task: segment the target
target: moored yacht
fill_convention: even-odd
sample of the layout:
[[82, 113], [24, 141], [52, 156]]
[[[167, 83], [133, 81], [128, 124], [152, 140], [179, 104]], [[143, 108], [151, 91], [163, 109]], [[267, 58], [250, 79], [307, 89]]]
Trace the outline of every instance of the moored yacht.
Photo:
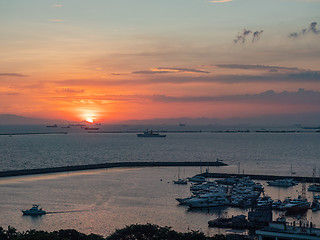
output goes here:
[[180, 178], [177, 180], [173, 180], [174, 185], [175, 184], [186, 185], [187, 183], [187, 179], [180, 179]]
[[267, 181], [268, 185], [271, 186], [286, 187], [294, 186], [298, 184], [292, 179], [278, 179], [271, 181]]
[[214, 196], [204, 197], [200, 197], [192, 199], [186, 202], [186, 206], [187, 205], [191, 208], [201, 208], [212, 207], [225, 206], [230, 205], [230, 200], [224, 195], [218, 195], [218, 194]]
[[302, 199], [299, 195], [299, 197], [298, 199], [294, 199], [290, 201], [290, 202], [283, 206], [283, 209], [287, 211], [289, 213], [295, 213], [307, 211], [310, 205], [310, 204], [306, 199]]
[[194, 182], [206, 182], [206, 178], [204, 176], [200, 175], [194, 175], [196, 176], [190, 177], [188, 179], [189, 181]]

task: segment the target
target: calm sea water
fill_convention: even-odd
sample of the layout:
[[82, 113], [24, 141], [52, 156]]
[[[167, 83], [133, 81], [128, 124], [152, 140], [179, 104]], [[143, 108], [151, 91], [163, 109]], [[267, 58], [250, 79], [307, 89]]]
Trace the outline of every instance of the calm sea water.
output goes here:
[[[0, 171], [9, 170], [50, 167], [85, 164], [126, 161], [210, 161], [218, 158], [223, 160], [230, 166], [218, 171], [237, 172], [239, 164], [241, 173], [261, 173], [290, 175], [292, 166], [293, 171], [302, 176], [310, 176], [314, 167], [320, 164], [320, 133], [314, 132], [274, 133], [259, 133], [255, 132], [243, 133], [213, 133], [209, 132], [195, 133], [167, 133], [167, 138], [137, 138], [135, 133], [88, 133], [71, 129], [69, 134], [31, 135], [0, 135]], [[28, 132], [60, 131], [65, 129], [52, 129], [41, 126], [32, 126], [24, 129], [0, 127], [0, 133], [5, 131]]]
[[[178, 186], [171, 183], [177, 172], [177, 168], [134, 168], [132, 169], [114, 169], [43, 175], [6, 178], [0, 179], [0, 226], [13, 226], [22, 231], [32, 228], [51, 231], [63, 228], [73, 228], [86, 233], [92, 232], [106, 236], [115, 230], [129, 224], [150, 222], [164, 226], [173, 226], [177, 231], [198, 230], [210, 235], [223, 230], [207, 228], [207, 221], [219, 216], [224, 215], [246, 214], [246, 210], [234, 209], [214, 209], [202, 211], [188, 211], [185, 207], [177, 205], [175, 197], [186, 197], [190, 195], [189, 186]], [[230, 166], [222, 167], [211, 167], [209, 171], [220, 172], [237, 173], [240, 163], [240, 172], [290, 175], [292, 170], [299, 176], [312, 176], [313, 167], [319, 168], [320, 144], [320, 134], [315, 132], [277, 133], [206, 133], [167, 133], [167, 138], [154, 138], [150, 139], [138, 138], [133, 133], [109, 134], [89, 134], [82, 131], [73, 131], [68, 134], [32, 135], [0, 135], [0, 171], [21, 169], [123, 161], [206, 161], [222, 159]], [[281, 190], [266, 186], [266, 192], [274, 198], [283, 199], [288, 196], [296, 197], [301, 189], [301, 184], [295, 187]], [[22, 216], [21, 210], [31, 207], [32, 203], [39, 203], [46, 210], [53, 213], [40, 217]], [[185, 176], [191, 176], [200, 172], [199, 168], [189, 167], [181, 169]], [[307, 218], [320, 226], [320, 214], [309, 211]], [[23, 129], [32, 132], [44, 130], [38, 127]], [[14, 131], [1, 127], [0, 131]], [[308, 192], [308, 198], [312, 199], [312, 194]], [[21, 127], [14, 130], [22, 132]]]

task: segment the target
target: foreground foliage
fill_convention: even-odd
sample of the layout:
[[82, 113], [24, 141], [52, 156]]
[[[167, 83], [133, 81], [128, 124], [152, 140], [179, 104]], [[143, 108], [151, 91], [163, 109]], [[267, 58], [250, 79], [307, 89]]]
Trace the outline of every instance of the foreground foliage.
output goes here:
[[207, 237], [202, 233], [197, 231], [193, 231], [185, 233], [176, 232], [169, 227], [161, 227], [157, 225], [149, 224], [133, 224], [135, 225], [126, 226], [125, 228], [117, 230], [111, 235], [106, 238], [99, 235], [93, 234], [87, 235], [71, 229], [50, 232], [33, 230], [29, 230], [25, 232], [19, 232], [14, 228], [9, 226], [6, 230], [0, 227], [0, 240], [227, 240], [228, 238], [223, 235], [217, 235], [213, 237]]

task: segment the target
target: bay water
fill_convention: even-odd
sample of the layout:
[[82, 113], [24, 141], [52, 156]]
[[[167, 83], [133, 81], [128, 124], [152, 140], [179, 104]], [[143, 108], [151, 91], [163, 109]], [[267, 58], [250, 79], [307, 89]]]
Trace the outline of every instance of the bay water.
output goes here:
[[[19, 230], [38, 229], [49, 231], [71, 228], [87, 233], [94, 233], [107, 236], [116, 229], [135, 223], [152, 223], [164, 226], [171, 226], [177, 231], [198, 230], [210, 235], [224, 230], [208, 228], [207, 221], [220, 216], [246, 214], [248, 209], [220, 208], [191, 211], [183, 206], [179, 206], [176, 197], [186, 197], [190, 195], [189, 186], [173, 185], [172, 180], [177, 177], [178, 167], [158, 167], [156, 168], [133, 168], [103, 169], [92, 171], [85, 171], [4, 178], [0, 179], [0, 226], [5, 227], [11, 225]], [[288, 132], [229, 132], [225, 131], [179, 132], [168, 132], [166, 138], [137, 138], [136, 133], [89, 133], [80, 131], [71, 131], [67, 134], [33, 134], [19, 135], [9, 134], [0, 136], [0, 171], [112, 162], [133, 161], [208, 161], [223, 160], [229, 166], [217, 167], [210, 167], [209, 172], [243, 173], [281, 175], [312, 176], [314, 167], [320, 168], [320, 134], [314, 131]], [[301, 191], [301, 184], [285, 189], [267, 186], [262, 180], [266, 190], [266, 194], [283, 200], [287, 196], [296, 197]], [[39, 203], [49, 214], [39, 217], [22, 216], [21, 210], [30, 208], [33, 203]], [[45, 131], [39, 127], [27, 128], [6, 129], [3, 125], [0, 129], [3, 133], [40, 132]], [[192, 176], [200, 172], [200, 167], [182, 167], [179, 175]], [[320, 225], [320, 214], [309, 210], [307, 216], [308, 220]], [[308, 199], [312, 201], [312, 193], [307, 192]]]

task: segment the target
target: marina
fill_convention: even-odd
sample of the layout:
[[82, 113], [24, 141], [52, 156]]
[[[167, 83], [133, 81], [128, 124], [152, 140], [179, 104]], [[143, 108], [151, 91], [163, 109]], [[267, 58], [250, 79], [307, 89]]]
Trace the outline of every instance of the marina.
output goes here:
[[[246, 230], [208, 226], [209, 221], [219, 218], [230, 218], [241, 215], [247, 216], [251, 209], [248, 199], [255, 199], [253, 202], [263, 206], [272, 201], [272, 210], [273, 220], [285, 213], [286, 220], [290, 222], [306, 219], [316, 225], [320, 222], [319, 207], [313, 200], [320, 194], [307, 190], [314, 184], [318, 184], [318, 176], [311, 177], [320, 153], [318, 145], [320, 135], [313, 133], [197, 133], [168, 133], [166, 139], [157, 139], [137, 138], [136, 133], [90, 134], [82, 132], [64, 134], [0, 136], [3, 164], [1, 169], [0, 188], [2, 196], [0, 203], [1, 209], [0, 226], [14, 226], [20, 231], [31, 229], [44, 229], [48, 231], [64, 228], [76, 229], [85, 233], [92, 232], [106, 236], [116, 229], [135, 223], [151, 223], [163, 226], [171, 226], [178, 231], [199, 230], [209, 236], [236, 230], [246, 234]], [[302, 191], [303, 184], [305, 184], [306, 198], [311, 207], [301, 212], [287, 214], [282, 208], [284, 203], [298, 198]], [[38, 216], [23, 216], [21, 209], [25, 209], [34, 203], [39, 203], [48, 214]], [[182, 205], [176, 199], [183, 201], [191, 200], [193, 192], [217, 188], [218, 184], [226, 186], [211, 193], [205, 191], [198, 201], [194, 201], [188, 205]], [[273, 186], [267, 183], [278, 179], [299, 182], [290, 187]], [[206, 182], [187, 182], [187, 184], [174, 184], [174, 180], [178, 180], [180, 171], [180, 178], [199, 179]], [[241, 186], [239, 179], [244, 179], [247, 186]], [[206, 196], [210, 196], [210, 201], [203, 200]], [[263, 194], [258, 188], [264, 188]], [[223, 196], [230, 196], [226, 201]]]
[[[204, 185], [213, 189], [215, 185], [214, 179], [202, 184], [175, 185], [172, 180], [179, 167], [149, 167], [145, 168], [119, 168], [91, 170], [66, 173], [58, 173], [13, 177], [0, 179], [0, 186], [3, 198], [1, 200], [3, 214], [0, 218], [0, 222], [15, 225], [18, 229], [25, 230], [32, 228], [53, 230], [64, 225], [87, 233], [91, 231], [105, 235], [111, 232], [116, 228], [120, 228], [127, 224], [149, 222], [164, 226], [169, 224], [175, 229], [180, 231], [195, 230], [199, 229], [209, 235], [224, 233], [231, 228], [215, 228], [208, 226], [208, 222], [220, 217], [228, 217], [242, 215], [248, 216], [251, 208], [232, 206], [223, 204], [219, 206], [201, 207], [189, 207], [180, 205], [176, 198], [190, 197], [190, 187]], [[293, 199], [297, 197], [297, 191], [301, 191], [301, 183], [291, 188], [282, 188], [270, 186], [264, 181], [255, 181], [257, 185], [264, 187], [264, 193], [272, 199], [278, 198], [282, 201], [289, 197]], [[33, 202], [38, 202], [50, 213], [33, 218], [27, 216], [22, 218], [21, 210]], [[319, 212], [308, 208], [307, 212], [285, 216], [288, 221], [298, 221], [298, 219], [307, 219], [316, 225], [320, 220]], [[199, 167], [187, 167], [185, 176], [193, 176], [199, 171]], [[273, 209], [272, 214], [274, 219], [286, 212]], [[220, 200], [214, 197], [225, 193], [217, 191], [210, 196], [213, 201]], [[313, 201], [313, 193], [307, 190], [306, 195], [309, 202]], [[15, 188], [15, 196], [9, 193]], [[77, 187], [80, 183], [82, 187], [80, 191]], [[95, 227], [89, 226], [93, 222]], [[70, 218], [75, 220], [69, 223]], [[247, 179], [247, 183], [252, 182]], [[197, 188], [192, 188], [194, 192]]]

